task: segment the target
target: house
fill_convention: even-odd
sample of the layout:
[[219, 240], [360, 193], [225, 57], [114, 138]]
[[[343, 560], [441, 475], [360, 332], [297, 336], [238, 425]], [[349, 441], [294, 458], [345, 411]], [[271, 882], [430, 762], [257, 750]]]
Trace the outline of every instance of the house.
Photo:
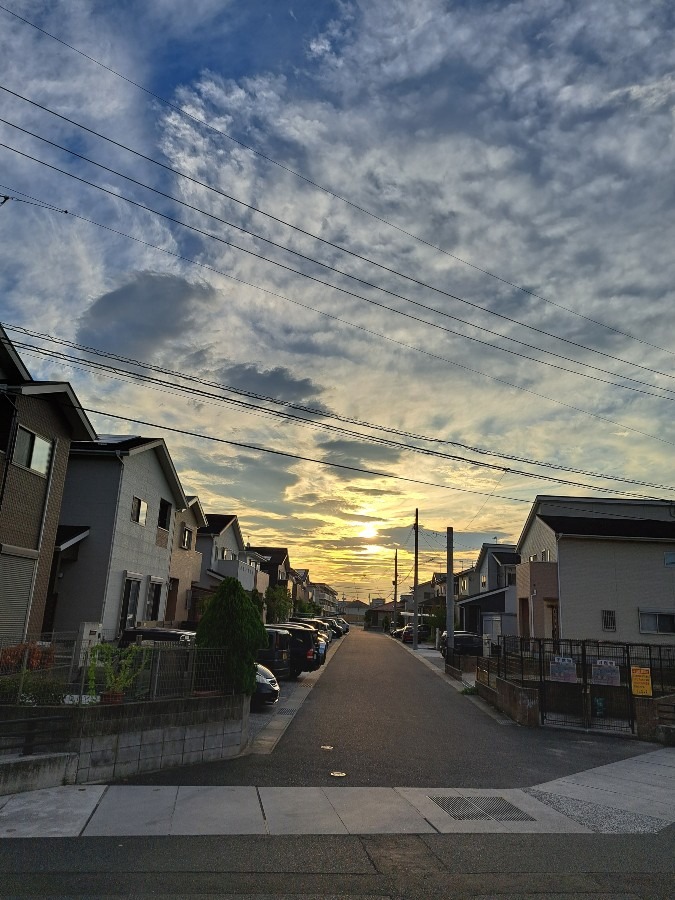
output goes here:
[[636, 500], [537, 496], [517, 545], [522, 561], [516, 568], [519, 634], [526, 637], [588, 639], [645, 643], [675, 643], [675, 503], [663, 500]]
[[338, 593], [331, 587], [324, 583], [318, 583], [314, 585], [314, 602], [321, 610], [323, 614], [334, 615], [337, 613], [338, 603]]
[[369, 608], [368, 604], [361, 600], [346, 601], [342, 600], [338, 605], [338, 614], [346, 620], [349, 624], [364, 625], [365, 611]]
[[43, 631], [43, 623], [48, 605], [50, 576], [71, 441], [96, 439], [96, 434], [69, 384], [65, 382], [34, 381], [4, 330], [0, 326], [0, 642], [39, 638]]
[[82, 622], [101, 623], [104, 637], [111, 639], [125, 628], [142, 622], [163, 620], [167, 598], [175, 512], [188, 505], [164, 439], [138, 436], [106, 436], [94, 441], [76, 441], [71, 444], [61, 509], [60, 526], [65, 539], [56, 549], [52, 575], [53, 606], [51, 612], [54, 631], [76, 631]]
[[257, 590], [263, 595], [268, 585], [267, 575], [261, 570], [267, 561], [258, 553], [245, 545], [237, 516], [233, 514], [208, 514], [208, 523], [199, 528], [197, 535], [197, 548], [202, 554], [201, 569], [197, 584], [193, 587], [193, 591], [202, 598], [211, 595], [225, 577], [232, 577], [239, 581], [244, 589], [249, 592]]
[[457, 603], [460, 625], [463, 630], [483, 635], [489, 635], [495, 640], [501, 635], [517, 635], [516, 566], [520, 559], [513, 544], [483, 543], [475, 566], [459, 574], [459, 597]]
[[199, 582], [202, 565], [202, 555], [197, 546], [197, 537], [199, 529], [207, 526], [207, 520], [200, 502], [198, 496], [188, 496], [186, 509], [176, 511], [169, 574], [169, 584], [164, 621], [175, 625], [197, 621], [193, 617], [193, 602], [192, 588], [193, 582]]
[[289, 568], [289, 580], [291, 595], [293, 603], [293, 610], [297, 610], [302, 607], [306, 607], [313, 604], [314, 588], [309, 578], [309, 569], [296, 569]]
[[261, 570], [269, 575], [269, 587], [273, 588], [280, 586], [285, 589], [289, 589], [289, 572], [291, 568], [288, 551], [286, 548], [265, 547], [251, 547], [247, 545], [246, 550], [251, 553], [255, 553], [264, 560], [261, 565]]

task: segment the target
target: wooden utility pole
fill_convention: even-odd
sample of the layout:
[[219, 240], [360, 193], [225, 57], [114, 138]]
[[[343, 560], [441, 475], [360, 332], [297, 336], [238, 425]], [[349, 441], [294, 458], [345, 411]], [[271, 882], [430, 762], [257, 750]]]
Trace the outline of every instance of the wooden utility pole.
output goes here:
[[418, 511], [416, 507], [415, 514], [415, 519], [414, 530], [415, 534], [414, 557], [414, 576], [413, 599], [413, 650], [417, 650], [418, 644], [418, 547], [419, 543], [418, 534], [419, 530]]

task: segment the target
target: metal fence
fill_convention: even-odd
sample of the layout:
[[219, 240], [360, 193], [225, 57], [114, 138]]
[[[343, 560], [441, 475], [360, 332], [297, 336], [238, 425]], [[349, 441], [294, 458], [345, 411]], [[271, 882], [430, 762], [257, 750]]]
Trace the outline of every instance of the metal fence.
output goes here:
[[113, 643], [104, 643], [82, 648], [73, 635], [59, 635], [48, 641], [22, 642], [0, 646], [0, 705], [23, 705], [36, 706], [94, 702], [113, 694], [122, 695], [122, 699], [138, 701], [182, 697], [207, 691], [233, 693], [227, 678], [227, 652], [222, 650], [206, 650], [183, 644], [144, 642], [120, 649]]
[[657, 697], [675, 693], [675, 645], [636, 644], [589, 640], [526, 639], [517, 637], [503, 636], [493, 657], [479, 659], [477, 667], [477, 681], [495, 688], [497, 677], [525, 687], [539, 690], [539, 704], [542, 724], [569, 725], [602, 730], [634, 731], [634, 695], [639, 694], [638, 678], [643, 681], [646, 695]]

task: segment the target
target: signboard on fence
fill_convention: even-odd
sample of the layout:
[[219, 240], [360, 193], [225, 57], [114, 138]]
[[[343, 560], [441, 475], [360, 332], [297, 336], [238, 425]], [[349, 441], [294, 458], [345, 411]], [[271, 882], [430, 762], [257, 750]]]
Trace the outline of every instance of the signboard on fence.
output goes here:
[[620, 669], [615, 660], [603, 659], [596, 659], [592, 665], [591, 680], [594, 685], [617, 686], [621, 685]]
[[652, 697], [651, 669], [647, 667], [631, 666], [631, 671], [632, 693], [636, 696], [643, 696]]
[[550, 665], [549, 680], [570, 683], [577, 683], [577, 679], [576, 664], [573, 658], [569, 657], [555, 656], [550, 660]]

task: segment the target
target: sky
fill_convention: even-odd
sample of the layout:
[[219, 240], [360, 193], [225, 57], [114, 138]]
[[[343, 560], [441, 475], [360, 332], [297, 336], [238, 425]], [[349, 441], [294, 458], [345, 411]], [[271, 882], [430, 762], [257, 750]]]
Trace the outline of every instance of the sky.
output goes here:
[[413, 584], [413, 517], [419, 508], [419, 580], [445, 570], [445, 528], [453, 526], [455, 570], [471, 565], [484, 541], [516, 542], [536, 494], [674, 498], [675, 392], [675, 183], [674, 179], [675, 7], [669, 2], [526, 0], [519, 2], [240, 0], [122, 0], [106, 2], [3, 0], [0, 10], [0, 194], [12, 198], [0, 206], [0, 317], [34, 378], [70, 381], [99, 433], [164, 436], [187, 495], [197, 493], [207, 513], [237, 513], [244, 537], [254, 546], [286, 546], [291, 563], [350, 599], [391, 596], [397, 550], [401, 592]]

